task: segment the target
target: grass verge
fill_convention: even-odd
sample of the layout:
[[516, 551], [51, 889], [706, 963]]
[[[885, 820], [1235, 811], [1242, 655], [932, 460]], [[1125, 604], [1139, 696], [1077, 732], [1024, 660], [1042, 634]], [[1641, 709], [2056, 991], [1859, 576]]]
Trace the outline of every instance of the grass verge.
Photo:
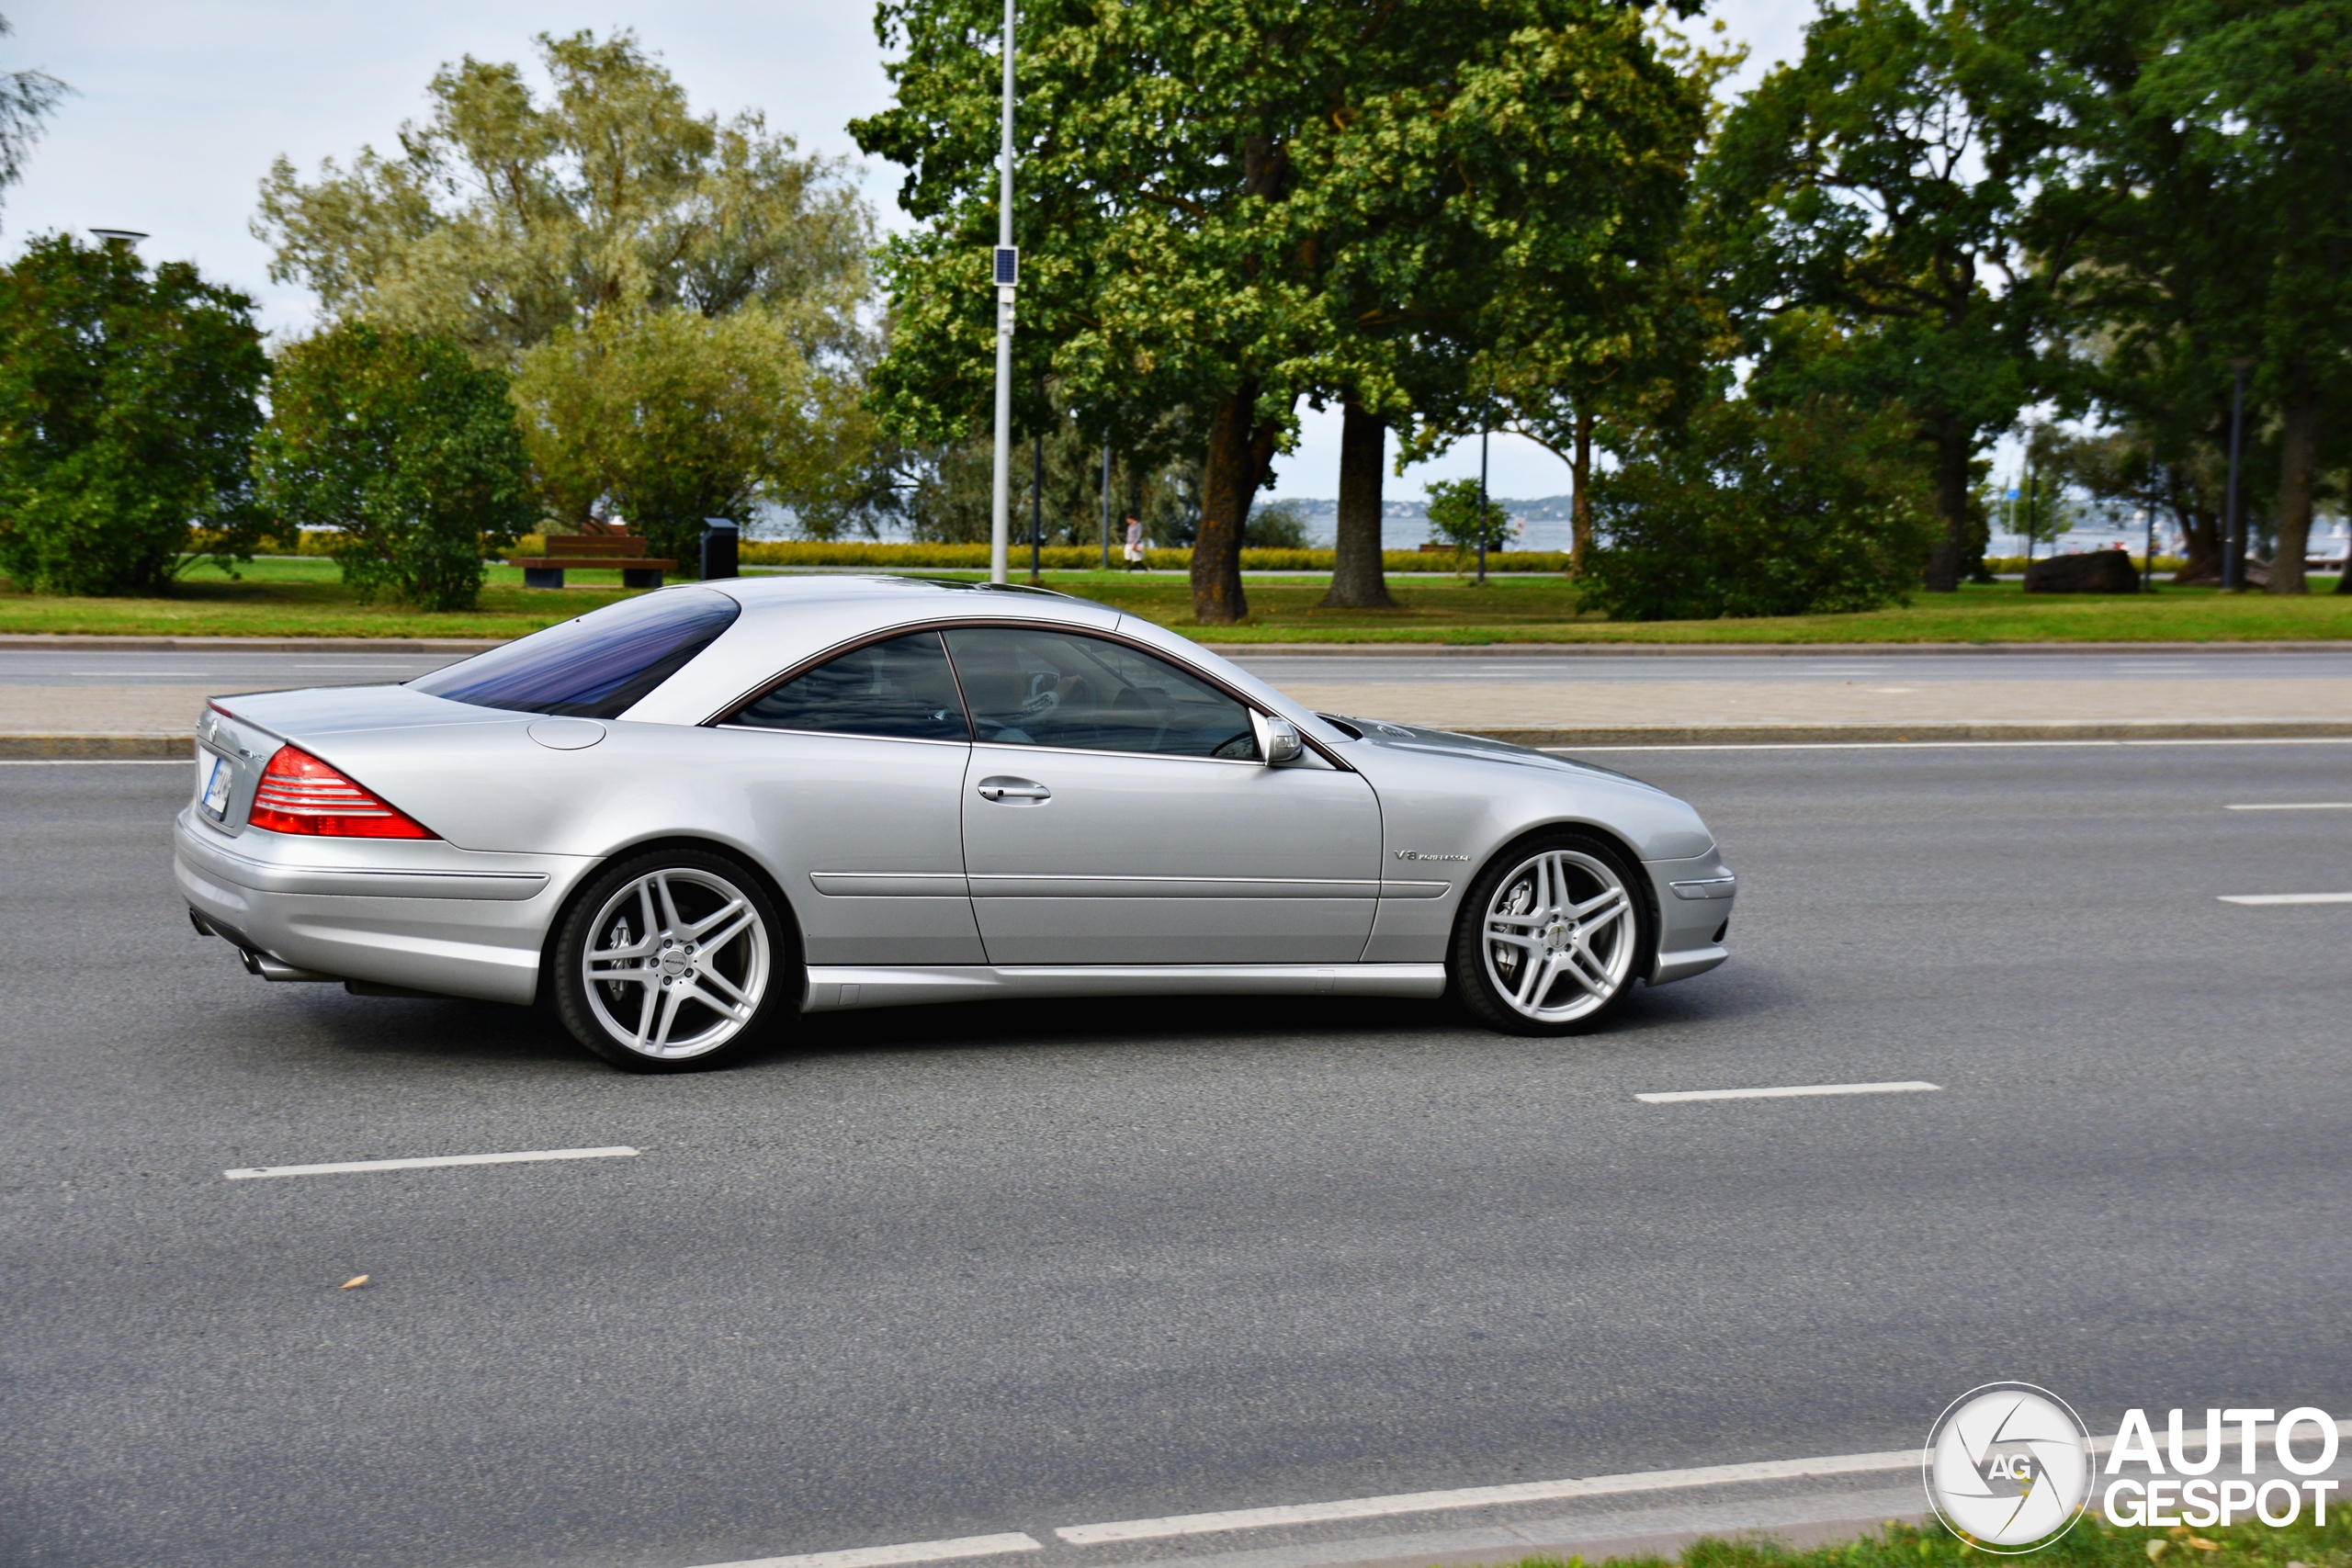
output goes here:
[[[1326, 580], [1309, 575], [1254, 578], [1246, 584], [1250, 614], [1237, 626], [1197, 626], [1192, 620], [1189, 582], [1180, 575], [1114, 572], [1047, 571], [1046, 585], [1116, 607], [1210, 643], [1557, 643], [1799, 644], [2352, 640], [2352, 596], [2332, 596], [2333, 579], [2317, 580], [2312, 595], [2294, 599], [2166, 586], [2148, 596], [2026, 595], [2016, 582], [1966, 587], [1954, 595], [1917, 595], [1909, 606], [1851, 615], [1653, 623], [1615, 623], [1580, 605], [1577, 584], [1557, 576], [1501, 577], [1480, 587], [1461, 577], [1392, 579], [1393, 610], [1325, 610]], [[524, 589], [519, 570], [493, 566], [475, 611], [429, 614], [386, 602], [363, 606], [344, 586], [332, 560], [305, 558], [257, 559], [233, 580], [207, 566], [191, 572], [168, 598], [71, 598], [23, 594], [0, 579], [0, 633], [196, 637], [501, 637], [520, 636], [625, 596], [616, 571], [573, 571], [564, 591]]]
[[[2042, 1568], [2352, 1568], [2352, 1523], [2342, 1507], [2330, 1507], [2326, 1525], [2313, 1525], [2306, 1511], [2291, 1525], [2275, 1528], [2253, 1522], [2207, 1529], [2108, 1526], [2094, 1511], [2060, 1540], [2019, 1561]], [[1680, 1568], [1985, 1568], [2005, 1559], [1986, 1554], [1932, 1520], [1922, 1528], [1890, 1523], [1879, 1535], [1799, 1551], [1770, 1540], [1705, 1539], [1692, 1543], [1679, 1556]], [[1510, 1568], [1588, 1568], [1582, 1558], [1530, 1557]], [[1667, 1568], [1661, 1558], [1609, 1559], [1620, 1568]]]

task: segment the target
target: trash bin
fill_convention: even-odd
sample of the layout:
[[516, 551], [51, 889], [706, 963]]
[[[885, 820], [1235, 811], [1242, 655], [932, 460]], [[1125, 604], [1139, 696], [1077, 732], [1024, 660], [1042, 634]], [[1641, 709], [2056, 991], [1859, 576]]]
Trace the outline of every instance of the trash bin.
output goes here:
[[738, 525], [726, 519], [707, 518], [701, 547], [700, 577], [706, 580], [738, 577]]

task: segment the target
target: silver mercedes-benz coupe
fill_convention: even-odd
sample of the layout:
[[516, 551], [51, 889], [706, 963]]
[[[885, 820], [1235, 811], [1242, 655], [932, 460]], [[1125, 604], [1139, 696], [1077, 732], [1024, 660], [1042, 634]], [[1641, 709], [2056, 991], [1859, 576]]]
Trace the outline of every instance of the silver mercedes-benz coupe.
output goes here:
[[233, 942], [249, 970], [274, 981], [343, 981], [352, 992], [548, 1002], [583, 1044], [623, 1067], [657, 1070], [713, 1065], [793, 1013], [978, 998], [1204, 994], [1438, 997], [1451, 989], [1475, 1019], [1502, 1032], [1559, 1035], [1592, 1026], [1632, 990], [1695, 976], [1723, 962], [1735, 881], [1696, 811], [1664, 792], [1612, 772], [1477, 738], [1305, 710], [1246, 672], [1160, 626], [1046, 590], [892, 578], [810, 577], [683, 584], [614, 604], [401, 685], [282, 692], [215, 700], [198, 724], [195, 794], [176, 822], [175, 872], [198, 929]]

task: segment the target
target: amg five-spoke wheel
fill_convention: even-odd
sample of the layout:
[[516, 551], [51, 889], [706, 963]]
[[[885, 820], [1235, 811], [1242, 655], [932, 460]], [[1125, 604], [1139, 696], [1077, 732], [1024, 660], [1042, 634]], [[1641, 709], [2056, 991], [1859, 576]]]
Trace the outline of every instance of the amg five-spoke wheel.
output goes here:
[[777, 915], [753, 876], [719, 855], [681, 849], [635, 858], [605, 871], [574, 906], [557, 954], [557, 1006], [564, 1022], [583, 1043], [617, 1065], [648, 1071], [708, 1065], [750, 1040], [769, 1013], [778, 966]]
[[1464, 1003], [1481, 1022], [1513, 1033], [1568, 1033], [1593, 1024], [1629, 992], [1648, 932], [1647, 910], [1633, 872], [1614, 848], [1589, 834], [1560, 830], [1533, 836], [1499, 857], [1474, 884], [1464, 902], [1451, 954], [1453, 984]]

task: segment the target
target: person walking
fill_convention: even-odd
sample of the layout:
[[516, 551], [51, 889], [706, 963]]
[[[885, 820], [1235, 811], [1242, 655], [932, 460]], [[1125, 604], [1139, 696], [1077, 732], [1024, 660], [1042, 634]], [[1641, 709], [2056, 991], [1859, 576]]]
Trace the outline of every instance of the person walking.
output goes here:
[[1143, 526], [1138, 517], [1129, 513], [1125, 518], [1125, 541], [1124, 548], [1124, 557], [1128, 571], [1145, 570], [1146, 557]]

